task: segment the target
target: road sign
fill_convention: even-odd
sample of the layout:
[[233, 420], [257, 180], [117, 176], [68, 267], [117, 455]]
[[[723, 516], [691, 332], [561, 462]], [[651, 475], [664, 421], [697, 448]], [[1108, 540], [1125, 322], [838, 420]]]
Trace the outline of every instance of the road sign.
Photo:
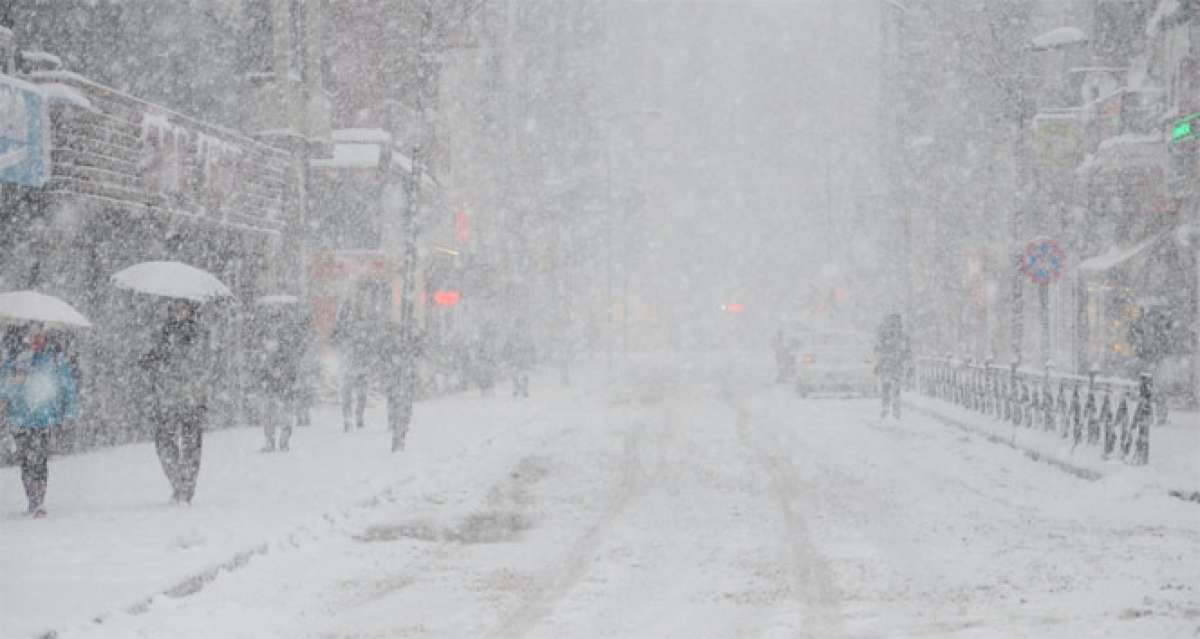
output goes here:
[[1047, 285], [1060, 277], [1065, 270], [1066, 264], [1066, 257], [1060, 246], [1054, 240], [1046, 239], [1037, 239], [1028, 244], [1022, 257], [1021, 269], [1035, 285]]
[[49, 152], [47, 139], [48, 117], [45, 98], [37, 86], [12, 77], [0, 74], [0, 181], [35, 187], [43, 186], [49, 173]]

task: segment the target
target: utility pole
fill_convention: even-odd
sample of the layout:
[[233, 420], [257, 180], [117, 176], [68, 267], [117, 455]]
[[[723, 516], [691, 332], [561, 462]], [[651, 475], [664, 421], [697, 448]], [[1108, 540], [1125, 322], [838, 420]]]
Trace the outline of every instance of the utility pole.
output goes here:
[[[403, 220], [404, 247], [402, 256], [401, 315], [400, 337], [402, 341], [400, 370], [402, 374], [399, 409], [410, 416], [416, 399], [417, 364], [416, 325], [416, 277], [419, 227], [417, 221], [420, 204], [423, 169], [426, 154], [430, 153], [433, 135], [429, 113], [436, 95], [436, 70], [434, 58], [434, 9], [431, 2], [421, 2], [416, 56], [417, 68], [417, 88], [415, 96], [416, 133], [411, 152], [411, 170], [406, 183], [407, 196]], [[406, 428], [393, 430], [391, 451], [395, 452], [403, 449]]]

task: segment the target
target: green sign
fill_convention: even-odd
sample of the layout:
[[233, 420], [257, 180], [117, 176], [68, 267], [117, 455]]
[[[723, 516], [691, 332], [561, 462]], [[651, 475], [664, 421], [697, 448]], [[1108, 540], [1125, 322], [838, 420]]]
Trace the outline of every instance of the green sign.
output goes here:
[[1176, 121], [1173, 126], [1172, 133], [1171, 142], [1174, 143], [1195, 137], [1200, 133], [1194, 124], [1200, 117], [1200, 113], [1195, 113]]

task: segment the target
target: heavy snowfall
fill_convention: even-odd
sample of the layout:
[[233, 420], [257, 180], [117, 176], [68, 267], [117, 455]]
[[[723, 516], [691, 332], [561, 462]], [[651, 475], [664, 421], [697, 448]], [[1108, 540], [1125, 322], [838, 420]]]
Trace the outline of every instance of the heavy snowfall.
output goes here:
[[0, 2], [0, 638], [401, 637], [1176, 638], [1200, 635], [1200, 186], [1200, 2], [1192, 0], [41, 0]]

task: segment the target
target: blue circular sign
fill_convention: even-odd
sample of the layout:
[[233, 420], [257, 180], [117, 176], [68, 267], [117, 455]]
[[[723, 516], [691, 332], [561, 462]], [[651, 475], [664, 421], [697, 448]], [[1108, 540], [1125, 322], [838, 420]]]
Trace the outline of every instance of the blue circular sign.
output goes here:
[[1021, 261], [1021, 269], [1030, 279], [1034, 283], [1040, 285], [1046, 285], [1060, 277], [1065, 270], [1066, 264], [1066, 257], [1060, 246], [1053, 240], [1041, 239], [1028, 243]]

